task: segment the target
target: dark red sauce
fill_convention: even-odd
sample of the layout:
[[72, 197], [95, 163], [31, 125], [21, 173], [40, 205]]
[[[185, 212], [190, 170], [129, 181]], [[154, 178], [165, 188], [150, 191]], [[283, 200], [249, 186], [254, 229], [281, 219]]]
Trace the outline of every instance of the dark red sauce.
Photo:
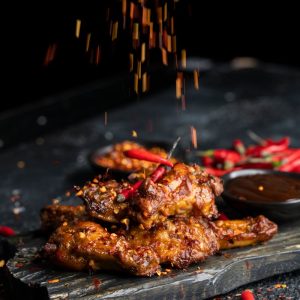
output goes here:
[[232, 196], [239, 199], [243, 200], [247, 200], [261, 202], [283, 202], [292, 199], [300, 198], [300, 178], [296, 178], [284, 175], [278, 174], [257, 174], [255, 175], [241, 176], [233, 179], [228, 182], [225, 187], [226, 192]]

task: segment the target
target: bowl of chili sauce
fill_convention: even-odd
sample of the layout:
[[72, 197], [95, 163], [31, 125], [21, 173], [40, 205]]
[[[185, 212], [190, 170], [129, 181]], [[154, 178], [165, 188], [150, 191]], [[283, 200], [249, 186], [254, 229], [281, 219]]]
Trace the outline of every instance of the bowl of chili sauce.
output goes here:
[[300, 173], [291, 173], [271, 170], [249, 169], [232, 172], [223, 176], [224, 184], [224, 190], [222, 197], [227, 204], [233, 207], [240, 212], [244, 212], [251, 215], [263, 214], [270, 218], [278, 221], [283, 220], [292, 220], [300, 217]]

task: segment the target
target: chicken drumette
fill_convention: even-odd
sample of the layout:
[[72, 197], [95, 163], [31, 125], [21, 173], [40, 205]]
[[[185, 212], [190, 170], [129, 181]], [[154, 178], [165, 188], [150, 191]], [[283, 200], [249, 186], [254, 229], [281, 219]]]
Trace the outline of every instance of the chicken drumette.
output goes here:
[[106, 182], [96, 179], [92, 182], [87, 183], [77, 194], [85, 201], [90, 215], [101, 220], [115, 223], [124, 222], [129, 219], [145, 226], [143, 227], [148, 229], [174, 215], [184, 215], [203, 216], [209, 218], [216, 217], [218, 213], [215, 204], [215, 197], [219, 196], [223, 190], [222, 181], [218, 178], [210, 175], [200, 169], [198, 165], [190, 166], [178, 162], [159, 182], [155, 183], [148, 177], [139, 189], [132, 197], [123, 202], [119, 202], [119, 193], [130, 186], [128, 182], [117, 183], [114, 179]]

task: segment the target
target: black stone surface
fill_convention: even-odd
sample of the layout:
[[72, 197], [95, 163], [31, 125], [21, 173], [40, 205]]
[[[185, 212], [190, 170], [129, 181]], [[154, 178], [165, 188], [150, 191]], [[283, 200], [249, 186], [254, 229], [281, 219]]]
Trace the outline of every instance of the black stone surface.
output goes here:
[[[75, 184], [79, 184], [91, 177], [93, 172], [87, 160], [87, 155], [93, 149], [120, 140], [131, 137], [131, 131], [136, 130], [140, 139], [174, 141], [177, 136], [182, 136], [182, 146], [186, 149], [190, 161], [197, 159], [190, 152], [190, 125], [197, 129], [199, 149], [230, 146], [233, 138], [241, 138], [248, 142], [247, 131], [252, 130], [264, 137], [278, 138], [284, 135], [291, 135], [293, 147], [300, 147], [300, 99], [300, 71], [288, 68], [270, 65], [263, 65], [250, 69], [235, 69], [228, 65], [214, 66], [201, 80], [199, 92], [194, 90], [191, 79], [187, 79], [186, 90], [186, 110], [182, 112], [180, 101], [176, 100], [174, 86], [117, 110], [108, 112], [108, 123], [105, 127], [103, 112], [87, 120], [80, 121], [46, 134], [41, 130], [42, 126], [36, 131], [32, 125], [26, 128], [27, 122], [19, 123], [13, 118], [11, 123], [6, 120], [1, 131], [6, 133], [12, 132], [15, 137], [18, 126], [22, 123], [22, 130], [32, 130], [31, 139], [11, 147], [4, 149], [0, 152], [0, 172], [1, 176], [0, 187], [0, 223], [13, 227], [19, 234], [39, 228], [39, 209], [55, 198], [61, 198]], [[109, 101], [107, 97], [103, 98], [91, 92], [88, 97], [80, 94], [83, 114], [90, 100]], [[17, 206], [11, 201], [17, 199], [20, 207], [26, 209], [16, 217], [12, 210]], [[36, 120], [36, 112], [29, 110], [23, 117]], [[60, 121], [50, 117], [46, 126], [51, 126], [51, 122], [56, 123]]]

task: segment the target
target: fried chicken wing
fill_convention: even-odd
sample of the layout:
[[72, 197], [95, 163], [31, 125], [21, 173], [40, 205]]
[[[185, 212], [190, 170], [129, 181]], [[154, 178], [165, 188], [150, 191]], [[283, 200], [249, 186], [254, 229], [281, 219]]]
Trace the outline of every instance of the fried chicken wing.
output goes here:
[[161, 270], [161, 264], [166, 264], [180, 268], [184, 268], [193, 263], [202, 261], [217, 251], [219, 247], [218, 241], [211, 223], [204, 219], [191, 217], [189, 218], [180, 218], [170, 219], [147, 231], [137, 227], [133, 228], [129, 231], [120, 230], [116, 233], [110, 233], [99, 224], [92, 222], [80, 222], [64, 226], [60, 226], [50, 238], [44, 248], [44, 252], [55, 264], [75, 270], [91, 269], [96, 270], [103, 269], [107, 270], [122, 269], [139, 276], [150, 276]]
[[129, 182], [122, 182], [120, 183], [114, 180], [103, 181], [103, 180], [96, 178], [91, 182], [89, 182], [83, 186], [83, 188], [78, 191], [77, 195], [83, 199], [86, 203], [87, 211], [92, 217], [99, 219], [103, 221], [114, 223], [118, 223], [124, 218], [129, 206], [129, 202], [117, 202], [117, 195], [124, 189], [129, 189]]
[[41, 226], [42, 230], [47, 231], [55, 230], [58, 227], [64, 222], [71, 223], [77, 222], [79, 220], [86, 220], [90, 218], [90, 217], [87, 213], [84, 205], [72, 206], [63, 205], [57, 204], [52, 204], [54, 205], [49, 205], [45, 207], [41, 210], [40, 216], [41, 220]]
[[200, 169], [198, 165], [190, 166], [178, 162], [158, 183], [154, 183], [150, 178], [146, 179], [144, 183], [133, 197], [129, 211], [129, 215], [135, 219], [146, 228], [150, 228], [155, 224], [162, 222], [170, 216], [179, 215], [186, 215], [203, 216], [207, 218], [217, 217], [218, 213], [215, 203], [215, 197], [220, 195], [223, 190], [221, 179], [210, 175]]
[[212, 176], [201, 170], [199, 166], [189, 166], [182, 163], [177, 163], [158, 183], [154, 183], [149, 177], [143, 184], [131, 199], [122, 202], [118, 202], [118, 194], [123, 190], [129, 187], [129, 183], [125, 182], [119, 183], [115, 180], [103, 181], [96, 179], [88, 183], [77, 193], [87, 204], [88, 213], [95, 218], [109, 222], [118, 223], [128, 219], [142, 224], [145, 228], [149, 228], [167, 219], [167, 217], [177, 215], [186, 215], [203, 216], [209, 218], [216, 217], [218, 213], [215, 204], [215, 197], [221, 194], [223, 190], [222, 183], [219, 178]]
[[261, 215], [255, 218], [249, 217], [239, 220], [224, 220], [215, 221], [214, 223], [216, 227], [221, 249], [227, 249], [239, 247], [243, 247], [253, 245], [270, 240], [277, 232], [278, 228], [276, 224], [265, 217]]

